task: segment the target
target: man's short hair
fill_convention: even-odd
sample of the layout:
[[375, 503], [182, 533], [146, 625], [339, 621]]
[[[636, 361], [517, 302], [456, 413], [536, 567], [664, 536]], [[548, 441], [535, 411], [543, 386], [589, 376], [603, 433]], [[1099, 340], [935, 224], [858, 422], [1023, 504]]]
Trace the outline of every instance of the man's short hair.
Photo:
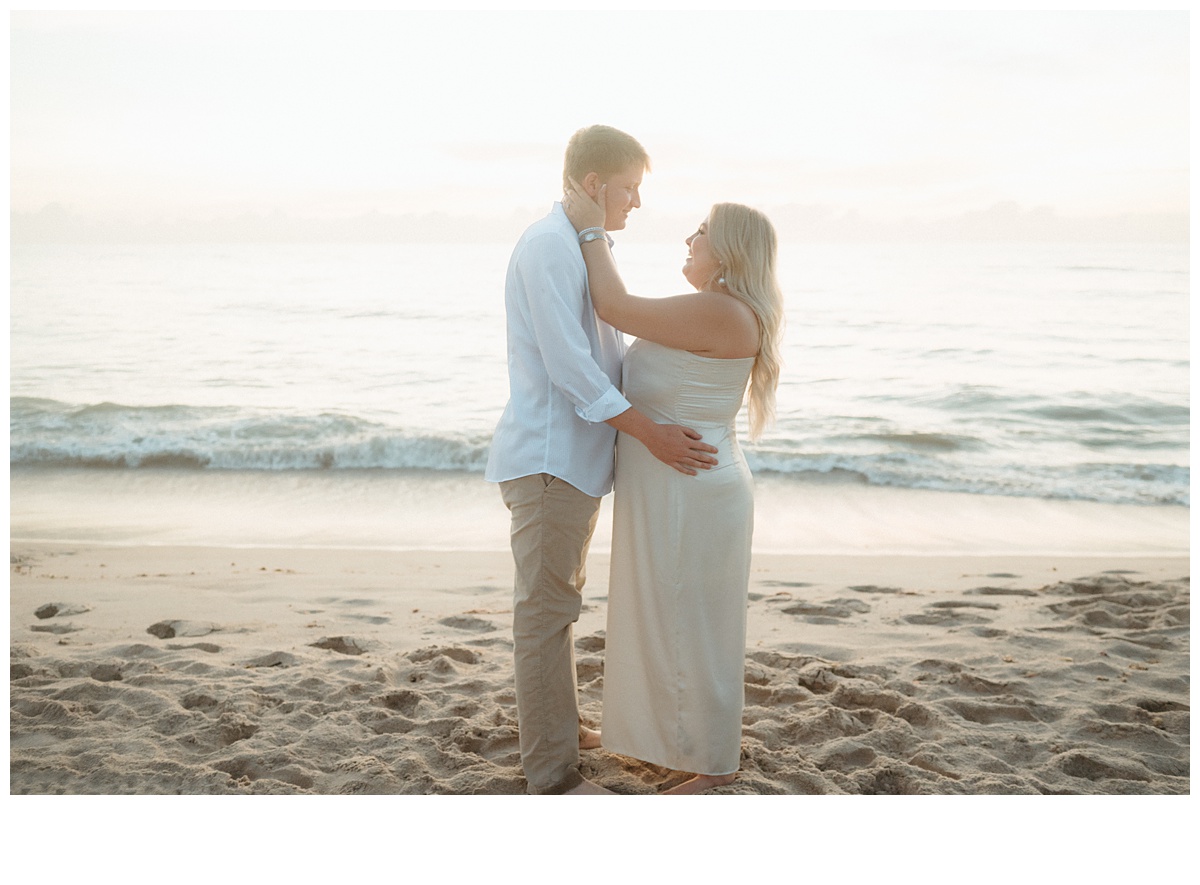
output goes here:
[[647, 153], [641, 144], [630, 135], [607, 125], [593, 125], [578, 130], [571, 138], [565, 151], [563, 186], [567, 187], [569, 177], [579, 182], [590, 172], [606, 175], [614, 174], [638, 164], [647, 171], [650, 167], [650, 161]]

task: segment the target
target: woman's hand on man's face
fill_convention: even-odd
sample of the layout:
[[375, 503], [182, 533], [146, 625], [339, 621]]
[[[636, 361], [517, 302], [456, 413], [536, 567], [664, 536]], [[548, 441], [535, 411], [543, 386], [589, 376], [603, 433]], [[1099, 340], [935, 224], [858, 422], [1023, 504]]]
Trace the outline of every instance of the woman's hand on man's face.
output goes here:
[[601, 184], [594, 200], [580, 184], [570, 177], [563, 201], [564, 209], [577, 232], [593, 227], [603, 227], [606, 216], [606, 185]]

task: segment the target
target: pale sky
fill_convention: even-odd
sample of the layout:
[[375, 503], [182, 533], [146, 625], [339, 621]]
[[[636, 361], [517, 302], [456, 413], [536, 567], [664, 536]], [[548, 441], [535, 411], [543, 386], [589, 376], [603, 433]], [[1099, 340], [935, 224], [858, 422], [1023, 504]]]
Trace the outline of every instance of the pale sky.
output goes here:
[[558, 196], [563, 147], [573, 130], [596, 121], [618, 126], [641, 140], [655, 164], [643, 188], [643, 217], [703, 214], [714, 201], [737, 200], [766, 208], [792, 206], [886, 222], [938, 220], [1009, 203], [1072, 217], [1189, 212], [1189, 21], [1185, 12], [789, 12], [691, 12], [91, 13], [36, 12], [11, 14], [11, 209], [26, 214], [56, 202], [80, 216], [207, 219], [276, 211], [305, 219], [432, 212], [498, 218], [543, 210]]

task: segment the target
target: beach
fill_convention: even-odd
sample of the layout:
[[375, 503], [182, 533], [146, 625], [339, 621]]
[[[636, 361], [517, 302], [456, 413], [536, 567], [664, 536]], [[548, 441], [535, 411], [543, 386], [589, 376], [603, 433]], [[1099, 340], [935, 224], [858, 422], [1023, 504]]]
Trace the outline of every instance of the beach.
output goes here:
[[[526, 790], [520, 767], [511, 652], [511, 556], [502, 549], [374, 549], [315, 544], [295, 534], [290, 543], [182, 544], [62, 527], [62, 537], [30, 537], [22, 504], [34, 498], [25, 479], [14, 485], [10, 573], [11, 794], [521, 794]], [[911, 552], [755, 552], [750, 584], [741, 770], [735, 783], [711, 793], [741, 795], [949, 794], [1186, 794], [1190, 793], [1189, 572], [1185, 512], [1164, 550], [1047, 552], [1023, 541], [1007, 553], [962, 546], [951, 553], [913, 543]], [[601, 544], [591, 553], [583, 611], [574, 633], [582, 717], [601, 731], [608, 553]], [[584, 775], [622, 795], [654, 795], [684, 777], [601, 749], [583, 751]], [[1130, 526], [1163, 508], [1126, 508]], [[927, 492], [930, 507], [953, 500]], [[501, 528], [502, 506], [488, 497]]]
[[[776, 428], [746, 449], [756, 482], [740, 774], [734, 783], [663, 815], [652, 797], [685, 777], [598, 749], [583, 752], [583, 773], [627, 800], [618, 819], [557, 813], [524, 797], [513, 686], [508, 512], [481, 473], [505, 391], [497, 287], [508, 245], [460, 265], [436, 248], [15, 248], [10, 419], [10, 789], [21, 847], [85, 878], [119, 844], [183, 882], [212, 878], [212, 856], [245, 879], [360, 875], [364, 847], [370, 875], [416, 864], [438, 877], [519, 852], [532, 824], [558, 840], [550, 855], [588, 875], [701, 871], [705, 876], [831, 874], [917, 862], [926, 882], [1010, 882], [1034, 866], [1047, 879], [1144, 876], [1144, 846], [1186, 844], [1190, 782], [1190, 488], [1186, 249], [967, 248], [922, 255], [885, 247], [796, 253], [789, 357]], [[582, 716], [601, 730], [611, 495], [602, 503], [575, 641]], [[670, 250], [621, 246], [623, 266], [672, 267]], [[251, 809], [207, 802], [205, 797], [276, 795]], [[921, 806], [861, 802], [852, 796], [904, 794]], [[917, 797], [972, 796], [969, 812]], [[507, 800], [522, 803], [512, 814], [465, 816]], [[1031, 798], [1049, 793], [1084, 797], [1069, 808]], [[1121, 851], [1090, 847], [1116, 825]], [[764, 797], [750, 811], [716, 796]], [[730, 834], [746, 834], [745, 850], [725, 851]]]
[[[824, 882], [911, 878], [928, 885], [1185, 881], [1195, 827], [1190, 808], [1191, 68], [1192, 21], [1180, 10], [879, 11], [514, 9], [15, 11], [10, 15], [9, 457], [9, 868], [57, 883], [113, 879], [302, 884], [363, 879]], [[505, 282], [515, 243], [560, 198], [564, 149], [575, 130], [610, 122], [638, 139], [654, 162], [612, 250], [628, 292], [654, 299], [689, 292], [690, 241], [718, 201], [750, 204], [773, 221], [784, 320], [773, 423], [752, 439], [745, 412], [735, 422], [756, 490], [738, 777], [732, 783], [665, 809], [656, 797], [686, 777], [599, 748], [582, 751], [583, 774], [624, 799], [570, 813], [525, 794], [515, 710], [509, 513], [483, 475], [510, 391]], [[603, 733], [606, 654], [613, 691], [617, 637], [606, 633], [614, 501], [603, 500], [573, 639], [582, 718]], [[545, 73], [588, 57], [602, 77]]]
[[[526, 790], [518, 758], [512, 670], [509, 515], [482, 471], [507, 393], [502, 283], [512, 242], [476, 244], [346, 243], [15, 244], [13, 248], [10, 413], [10, 791], [15, 794], [521, 795]], [[789, 316], [776, 422], [760, 440], [743, 440], [756, 488], [740, 776], [721, 795], [1002, 794], [1187, 794], [1190, 788], [1189, 679], [1190, 430], [1187, 245], [1170, 243], [786, 243], [779, 264]], [[582, 714], [601, 731], [607, 580], [613, 500], [603, 500], [575, 639]], [[622, 270], [641, 292], [675, 292], [683, 246], [628, 238], [620, 244]], [[684, 777], [600, 750], [584, 752], [584, 773], [620, 795], [654, 795]]]

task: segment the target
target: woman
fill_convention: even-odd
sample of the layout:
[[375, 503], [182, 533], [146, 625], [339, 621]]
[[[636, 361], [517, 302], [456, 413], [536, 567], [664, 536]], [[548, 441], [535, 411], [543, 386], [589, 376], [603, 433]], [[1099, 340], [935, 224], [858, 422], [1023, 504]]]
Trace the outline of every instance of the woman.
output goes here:
[[772, 417], [779, 373], [782, 296], [775, 276], [776, 238], [769, 220], [755, 209], [735, 204], [718, 204], [687, 242], [689, 253], [682, 272], [697, 292], [661, 299], [639, 298], [626, 293], [602, 231], [606, 191], [602, 186], [594, 199], [573, 181], [563, 204], [580, 237], [595, 312], [607, 323], [636, 338], [624, 358], [623, 393], [635, 407], [657, 421], [692, 427], [718, 449], [717, 467], [687, 477], [656, 460], [636, 439], [618, 434], [603, 706], [602, 744], [613, 752], [695, 775], [667, 793], [693, 793], [732, 782], [739, 767], [743, 692], [746, 610], [753, 517], [753, 481], [738, 444], [734, 421], [749, 387], [750, 435], [757, 436]]

